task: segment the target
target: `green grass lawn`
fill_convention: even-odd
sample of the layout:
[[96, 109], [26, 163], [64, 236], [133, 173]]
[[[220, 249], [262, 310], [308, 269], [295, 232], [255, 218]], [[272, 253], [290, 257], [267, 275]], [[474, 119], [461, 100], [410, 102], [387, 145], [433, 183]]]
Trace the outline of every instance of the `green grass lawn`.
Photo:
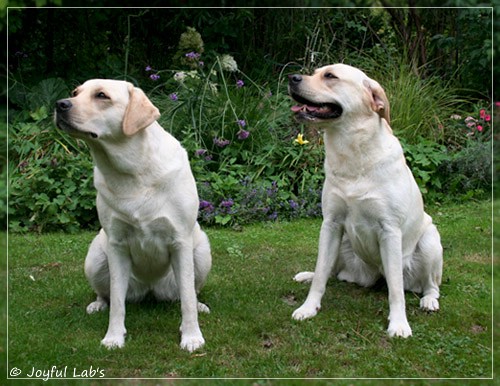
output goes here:
[[299, 220], [287, 223], [267, 223], [247, 226], [240, 230], [208, 228], [207, 232], [212, 244], [213, 268], [206, 286], [199, 298], [211, 308], [211, 314], [200, 314], [200, 325], [207, 343], [201, 350], [191, 354], [179, 349], [180, 306], [147, 299], [140, 304], [128, 304], [126, 322], [128, 333], [125, 349], [109, 351], [99, 344], [107, 329], [108, 312], [91, 315], [85, 313], [85, 306], [95, 298], [83, 274], [84, 257], [93, 234], [10, 235], [8, 247], [8, 371], [17, 367], [23, 376], [35, 369], [67, 368], [67, 378], [98, 368], [106, 378], [248, 377], [253, 378], [488, 378], [492, 376], [492, 311], [491, 202], [433, 207], [428, 210], [439, 228], [445, 252], [439, 313], [429, 314], [419, 310], [419, 297], [407, 292], [407, 315], [414, 334], [410, 339], [389, 339], [386, 334], [388, 310], [387, 291], [383, 285], [368, 289], [330, 279], [318, 317], [302, 322], [292, 321], [291, 314], [306, 298], [309, 286], [292, 281], [293, 274], [303, 270], [314, 270], [321, 220]]

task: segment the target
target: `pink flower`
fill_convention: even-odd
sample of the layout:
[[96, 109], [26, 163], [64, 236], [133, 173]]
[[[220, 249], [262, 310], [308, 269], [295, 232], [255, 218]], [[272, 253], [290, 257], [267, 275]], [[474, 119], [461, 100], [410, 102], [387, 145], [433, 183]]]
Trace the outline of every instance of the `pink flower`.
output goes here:
[[484, 119], [486, 122], [490, 122], [491, 120], [491, 115], [487, 114], [489, 115], [485, 115]]
[[480, 132], [482, 132], [483, 128], [481, 125], [477, 125], [477, 130]]
[[480, 118], [484, 119], [484, 118], [486, 114], [485, 109], [481, 109], [480, 112]]
[[498, 107], [500, 107], [500, 101], [496, 101], [498, 102], [495, 102], [495, 106]]

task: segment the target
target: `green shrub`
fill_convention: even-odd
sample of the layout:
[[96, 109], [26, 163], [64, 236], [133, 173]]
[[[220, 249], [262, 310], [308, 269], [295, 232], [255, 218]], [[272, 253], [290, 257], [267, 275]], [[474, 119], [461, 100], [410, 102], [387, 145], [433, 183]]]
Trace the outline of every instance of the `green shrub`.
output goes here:
[[440, 173], [448, 176], [444, 185], [443, 190], [460, 199], [481, 198], [491, 193], [492, 181], [492, 145], [491, 141], [485, 142], [470, 141], [466, 147], [455, 153], [440, 166]]
[[447, 122], [447, 127], [456, 134], [448, 137], [448, 145], [451, 150], [449, 158], [445, 160], [439, 168], [439, 173], [447, 177], [443, 189], [446, 193], [459, 199], [480, 198], [491, 193], [492, 183], [492, 120], [490, 110], [481, 104], [477, 104], [472, 114], [453, 114]]
[[460, 200], [474, 198], [481, 198], [491, 193], [492, 183], [492, 137], [491, 116], [486, 108], [480, 104], [474, 107], [474, 112], [470, 114], [453, 114], [447, 118], [442, 120], [441, 131], [448, 133], [443, 141], [447, 146], [424, 138], [420, 138], [412, 144], [408, 143], [403, 139], [401, 140], [408, 163], [420, 187], [421, 191], [437, 199], [455, 199]]
[[48, 115], [46, 108], [42, 106], [24, 122], [12, 123], [9, 129], [10, 147], [9, 183], [10, 230], [15, 231], [29, 230], [40, 231], [50, 231], [62, 229], [69, 232], [74, 232], [83, 227], [95, 227], [97, 222], [95, 206], [95, 193], [92, 181], [92, 162], [85, 145], [81, 142], [75, 142], [56, 129]]
[[429, 191], [439, 191], [442, 189], [444, 176], [439, 173], [440, 164], [449, 159], [449, 155], [445, 146], [432, 141], [421, 138], [414, 144], [410, 144], [401, 139], [400, 141], [403, 147], [406, 159], [411, 170], [420, 189], [423, 194], [429, 193]]

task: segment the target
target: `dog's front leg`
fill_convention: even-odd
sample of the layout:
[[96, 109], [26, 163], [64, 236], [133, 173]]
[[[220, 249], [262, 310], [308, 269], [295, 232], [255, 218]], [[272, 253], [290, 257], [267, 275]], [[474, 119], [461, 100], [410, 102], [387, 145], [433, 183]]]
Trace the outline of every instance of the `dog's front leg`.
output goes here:
[[109, 323], [107, 332], [101, 343], [109, 349], [123, 347], [125, 343], [125, 337], [126, 333], [125, 324], [125, 302], [128, 286], [131, 268], [131, 261], [122, 249], [117, 245], [112, 245], [110, 241], [107, 252], [110, 276], [110, 302]]
[[342, 237], [344, 229], [343, 225], [334, 221], [328, 220], [324, 220], [321, 227], [319, 243], [319, 251], [314, 274], [309, 292], [306, 300], [303, 305], [293, 312], [292, 317], [297, 320], [302, 320], [314, 317], [321, 308], [321, 300], [326, 288], [326, 285], [339, 254]]
[[405, 307], [404, 282], [403, 277], [402, 235], [400, 230], [390, 226], [384, 226], [379, 239], [380, 250], [383, 268], [388, 287], [389, 299], [389, 318], [388, 335], [392, 337], [396, 336], [405, 338], [411, 336], [412, 332], [407, 319]]
[[179, 289], [182, 319], [180, 328], [181, 334], [181, 348], [191, 352], [203, 346], [205, 342], [198, 323], [198, 305], [195, 287], [194, 265], [193, 254], [193, 247], [192, 243], [186, 242], [182, 245], [178, 245], [173, 254], [173, 258], [172, 262], [174, 273]]

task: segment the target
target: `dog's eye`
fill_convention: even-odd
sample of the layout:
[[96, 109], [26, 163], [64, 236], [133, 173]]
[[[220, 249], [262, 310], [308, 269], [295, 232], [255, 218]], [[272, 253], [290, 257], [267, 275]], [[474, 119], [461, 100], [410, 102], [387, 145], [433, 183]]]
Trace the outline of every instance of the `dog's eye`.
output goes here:
[[78, 92], [76, 89], [71, 92], [71, 97], [76, 97], [78, 93]]
[[109, 98], [104, 92], [100, 92], [96, 94], [96, 97], [99, 99], [109, 99]]
[[337, 79], [339, 78], [332, 73], [328, 72], [324, 74], [324, 77], [328, 79]]

